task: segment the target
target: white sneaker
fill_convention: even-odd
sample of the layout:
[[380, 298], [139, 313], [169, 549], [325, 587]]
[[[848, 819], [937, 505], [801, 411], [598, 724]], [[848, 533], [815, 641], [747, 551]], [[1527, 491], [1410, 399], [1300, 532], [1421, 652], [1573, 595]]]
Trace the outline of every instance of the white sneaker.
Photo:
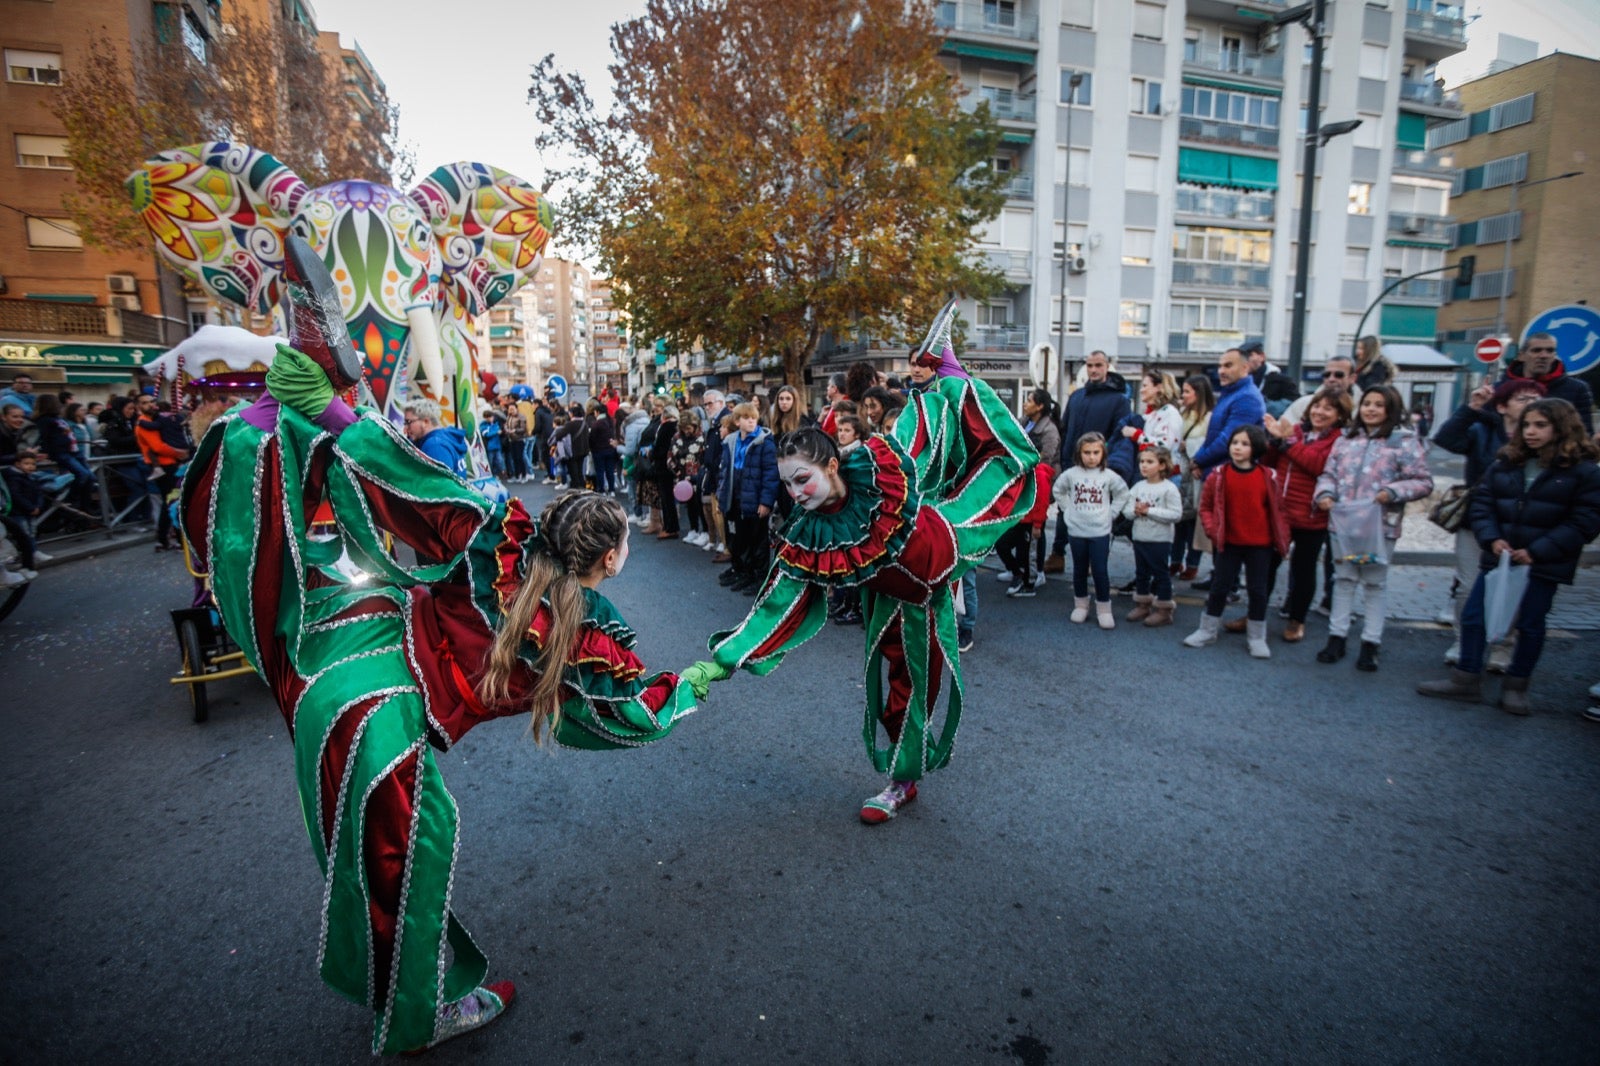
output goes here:
[[1486, 668], [1489, 673], [1498, 674], [1504, 674], [1511, 662], [1515, 645], [1508, 641], [1490, 647]]
[[40, 563], [53, 561], [54, 556], [43, 551], [36, 549], [34, 553], [36, 563]]
[[38, 574], [34, 569], [23, 568], [18, 571], [27, 581], [37, 580]]
[[708, 535], [706, 535], [702, 540], [700, 546], [703, 551], [711, 551], [718, 546], [713, 544]]
[[0, 570], [0, 587], [9, 588], [16, 587], [27, 583], [28, 579], [22, 576], [22, 574], [7, 570]]
[[1009, 584], [1014, 582], [1015, 578], [1014, 574], [1008, 570], [1002, 570], [996, 575], [996, 579], [1002, 583]]
[[1600, 700], [1600, 682], [1595, 683], [1597, 684], [1591, 686], [1588, 691], [1589, 696], [1594, 699]]
[[1459, 662], [1461, 650], [1461, 645], [1458, 638], [1446, 652], [1444, 656], [1444, 660], [1447, 665], [1456, 666]]
[[726, 553], [727, 549], [725, 543], [719, 541], [715, 546], [715, 551], [718, 553]]
[[1046, 574], [1042, 570], [1037, 573], [1033, 579], [1033, 587], [1036, 589], [1045, 585], [1047, 578]]

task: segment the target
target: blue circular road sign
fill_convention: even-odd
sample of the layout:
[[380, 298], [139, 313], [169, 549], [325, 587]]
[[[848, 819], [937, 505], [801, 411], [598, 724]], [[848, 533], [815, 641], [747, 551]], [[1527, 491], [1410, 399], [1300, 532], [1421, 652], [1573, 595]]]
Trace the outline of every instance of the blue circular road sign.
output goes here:
[[568, 391], [568, 385], [564, 377], [558, 374], [552, 374], [546, 378], [546, 387], [556, 399], [563, 399]]
[[1556, 338], [1557, 354], [1568, 373], [1581, 373], [1600, 362], [1600, 311], [1586, 305], [1570, 304], [1547, 309], [1532, 319], [1523, 333], [1519, 345], [1519, 350], [1526, 346], [1527, 338], [1535, 332], [1549, 333]]

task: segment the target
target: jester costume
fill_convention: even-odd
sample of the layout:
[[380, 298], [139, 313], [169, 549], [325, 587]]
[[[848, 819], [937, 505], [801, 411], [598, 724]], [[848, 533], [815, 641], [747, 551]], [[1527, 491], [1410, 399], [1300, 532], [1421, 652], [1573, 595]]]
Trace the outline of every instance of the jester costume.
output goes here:
[[[873, 435], [840, 459], [839, 474], [846, 490], [843, 500], [812, 512], [798, 507], [780, 532], [776, 558], [748, 616], [737, 627], [711, 637], [712, 660], [726, 673], [742, 668], [761, 676], [776, 668], [786, 653], [819, 632], [827, 618], [827, 591], [832, 586], [860, 587], [866, 622], [866, 710], [863, 734], [872, 764], [897, 782], [913, 782], [948, 763], [960, 719], [963, 694], [953, 588], [1033, 504], [1035, 452], [1024, 430], [987, 385], [953, 369], [954, 357], [940, 342], [933, 359], [947, 370], [928, 391], [913, 395], [890, 436]], [[934, 724], [943, 671], [948, 665], [953, 681], [941, 725]]]
[[[412, 447], [388, 421], [369, 410], [326, 427], [270, 397], [220, 418], [202, 440], [184, 488], [183, 529], [211, 578], [225, 627], [272, 690], [289, 725], [304, 820], [324, 879], [319, 966], [328, 985], [376, 1011], [374, 1051], [418, 1050], [453, 1034], [453, 1005], [484, 1003], [486, 959], [451, 910], [458, 837], [457, 808], [435, 764], [434, 749], [446, 750], [478, 722], [526, 710], [550, 625], [548, 603], [538, 610], [525, 638], [509, 701], [489, 707], [476, 695], [498, 622], [542, 540], [519, 501], [495, 505]], [[633, 746], [661, 738], [694, 706], [692, 693], [670, 672], [646, 678], [631, 631], [601, 594], [586, 589], [588, 611], [572, 654], [564, 663], [558, 743], [592, 750]], [[404, 568], [386, 552], [386, 531], [439, 564]], [[323, 500], [331, 504], [333, 532], [313, 535], [309, 520]], [[344, 552], [372, 579], [353, 585], [333, 566]]]

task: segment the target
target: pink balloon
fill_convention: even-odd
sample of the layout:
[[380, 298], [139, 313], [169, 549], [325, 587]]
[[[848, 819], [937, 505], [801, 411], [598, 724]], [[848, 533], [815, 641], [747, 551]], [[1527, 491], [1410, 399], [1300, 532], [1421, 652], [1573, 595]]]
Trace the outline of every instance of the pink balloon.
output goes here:
[[679, 502], [686, 503], [694, 496], [694, 488], [690, 481], [684, 479], [676, 483], [673, 491], [675, 499]]

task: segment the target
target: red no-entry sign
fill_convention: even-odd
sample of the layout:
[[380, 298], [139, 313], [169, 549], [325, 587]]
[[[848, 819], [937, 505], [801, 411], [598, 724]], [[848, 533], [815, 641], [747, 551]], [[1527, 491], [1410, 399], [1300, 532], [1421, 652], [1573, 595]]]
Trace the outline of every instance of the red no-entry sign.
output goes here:
[[1498, 337], [1487, 337], [1482, 339], [1475, 345], [1474, 354], [1479, 361], [1488, 364], [1497, 363], [1502, 357], [1504, 353], [1504, 344]]

